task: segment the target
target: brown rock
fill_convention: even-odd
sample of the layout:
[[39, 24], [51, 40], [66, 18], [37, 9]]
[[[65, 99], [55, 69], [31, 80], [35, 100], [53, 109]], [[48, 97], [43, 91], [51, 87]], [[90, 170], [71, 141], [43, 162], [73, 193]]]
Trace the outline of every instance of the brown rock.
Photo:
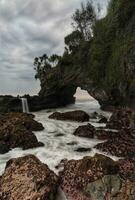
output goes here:
[[[80, 160], [72, 160], [65, 163], [64, 169], [61, 173], [60, 171], [61, 186], [67, 198], [67, 199], [74, 200], [99, 200], [103, 199], [112, 200], [124, 200], [135, 199], [135, 179], [133, 175], [129, 180], [128, 175], [131, 175], [131, 171], [135, 172], [135, 165], [133, 165], [133, 161], [129, 160], [123, 160], [116, 162], [109, 158], [105, 156], [96, 154], [94, 157], [86, 157]], [[124, 166], [121, 165], [125, 162]]]
[[103, 143], [97, 144], [95, 147], [100, 150], [104, 152], [106, 152], [112, 155], [120, 157], [135, 157], [135, 137], [133, 133], [134, 133], [132, 129], [124, 129], [113, 135], [115, 137], [111, 137], [110, 139]]
[[113, 129], [117, 129], [119, 130], [123, 128], [130, 128], [135, 126], [135, 112], [133, 110], [127, 109], [121, 109], [116, 111], [112, 114], [112, 115], [108, 123], [107, 124], [107, 128]]
[[89, 116], [86, 112], [79, 110], [75, 111], [72, 111], [63, 113], [57, 112], [56, 112], [49, 116], [50, 119], [63, 120], [75, 121], [82, 122], [89, 121]]
[[51, 200], [55, 199], [55, 195], [57, 190], [58, 184], [58, 178], [48, 167], [48, 166], [40, 162], [35, 156], [31, 155], [20, 158], [8, 160], [5, 171], [0, 180], [0, 199], [3, 200], [25, 200], [27, 199], [32, 200]]
[[105, 175], [111, 174], [109, 175], [117, 174], [119, 170], [119, 168], [118, 164], [109, 158], [102, 155], [98, 155], [98, 154], [94, 156], [96, 157], [86, 157], [80, 160], [71, 160], [65, 163], [64, 169], [60, 174], [61, 183], [61, 187], [66, 195], [68, 199], [75, 200], [89, 200], [91, 199], [91, 195], [90, 194], [86, 192], [86, 189], [88, 184], [101, 178]]
[[76, 136], [89, 138], [93, 138], [96, 131], [96, 129], [94, 128], [95, 127], [90, 124], [87, 125], [79, 126], [75, 131], [73, 134]]
[[2, 154], [8, 152], [10, 149], [15, 148], [19, 148], [26, 149], [38, 147], [43, 146], [43, 143], [39, 142], [34, 134], [31, 130], [41, 130], [42, 125], [34, 120], [34, 116], [32, 115], [27, 114], [23, 113], [9, 113], [7, 114], [1, 115], [0, 120], [0, 153]]

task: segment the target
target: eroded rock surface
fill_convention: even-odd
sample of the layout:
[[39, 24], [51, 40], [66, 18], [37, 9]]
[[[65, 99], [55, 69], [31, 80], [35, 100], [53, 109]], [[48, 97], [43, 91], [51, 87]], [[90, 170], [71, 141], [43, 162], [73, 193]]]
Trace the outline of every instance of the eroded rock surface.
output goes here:
[[96, 131], [95, 127], [90, 124], [87, 125], [79, 126], [75, 131], [73, 134], [76, 136], [89, 138], [93, 138]]
[[[124, 200], [134, 199], [135, 197], [135, 180], [132, 171], [133, 169], [135, 172], [135, 166], [133, 165], [133, 161], [126, 160], [122, 160], [118, 162], [116, 162], [105, 156], [96, 154], [94, 157], [86, 157], [80, 160], [75, 160], [67, 161], [64, 167], [64, 170], [60, 173], [61, 179], [61, 187], [66, 195], [67, 199], [74, 200], [107, 200], [105, 199], [114, 200], [121, 200], [126, 199]], [[125, 163], [125, 167], [123, 164], [121, 163]]]
[[55, 196], [58, 186], [58, 178], [55, 174], [55, 173], [50, 170], [47, 165], [44, 164], [39, 161], [36, 157], [32, 155], [27, 155], [29, 156], [21, 157], [23, 158], [12, 159], [7, 162], [6, 168], [4, 173], [0, 179], [0, 199], [3, 200], [27, 200], [55, 200]]
[[75, 110], [77, 111], [71, 111], [63, 113], [57, 112], [56, 112], [49, 116], [50, 119], [62, 120], [66, 120], [73, 121], [82, 122], [89, 121], [89, 116], [86, 112], [79, 110]]
[[38, 147], [43, 146], [43, 143], [39, 142], [38, 141], [36, 137], [32, 131], [43, 130], [43, 127], [41, 123], [37, 122], [34, 120], [34, 116], [30, 114], [20, 113], [7, 113], [9, 114], [4, 114], [0, 116], [0, 153], [3, 154], [14, 148], [20, 147], [21, 148], [25, 150], [26, 149]]

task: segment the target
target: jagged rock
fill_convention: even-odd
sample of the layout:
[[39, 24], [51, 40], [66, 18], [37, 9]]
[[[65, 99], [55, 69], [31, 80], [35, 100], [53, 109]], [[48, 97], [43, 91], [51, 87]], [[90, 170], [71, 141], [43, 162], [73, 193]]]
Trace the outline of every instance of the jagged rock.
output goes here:
[[86, 152], [90, 152], [91, 150], [91, 148], [81, 147], [77, 147], [79, 148], [75, 149], [76, 152], [80, 152], [81, 153]]
[[87, 125], [79, 126], [75, 131], [73, 134], [73, 135], [81, 137], [92, 138], [93, 138], [96, 131], [96, 129], [94, 128], [95, 127], [90, 124]]
[[103, 115], [100, 120], [99, 119], [98, 123], [107, 123], [108, 121], [109, 120], [105, 117]]
[[26, 149], [38, 147], [40, 147], [44, 145], [43, 143], [39, 142], [34, 134], [31, 130], [42, 130], [43, 128], [43, 126], [39, 123], [34, 120], [34, 116], [23, 113], [7, 113], [9, 114], [4, 114], [0, 116], [0, 153], [3, 154], [14, 148], [21, 148], [25, 150]]
[[114, 137], [109, 138], [106, 142], [98, 144], [95, 146], [96, 148], [115, 156], [122, 157], [135, 157], [135, 137], [133, 133], [133, 130], [127, 129], [122, 129], [122, 130], [115, 134]]
[[23, 158], [12, 159], [7, 162], [6, 168], [4, 174], [1, 176], [0, 181], [0, 199], [3, 200], [13, 200], [11, 199], [20, 200], [27, 200], [25, 199], [34, 200], [53, 200], [55, 199], [55, 195], [58, 187], [58, 178], [48, 167], [48, 166], [40, 162], [36, 157], [32, 155], [27, 155], [29, 156], [21, 157]]
[[130, 159], [128, 158], [126, 159], [120, 159], [118, 162], [120, 170], [120, 173], [119, 171], [120, 176], [124, 179], [128, 179], [132, 181], [135, 181], [135, 158]]
[[85, 112], [80, 110], [76, 110], [76, 111], [65, 112], [65, 113], [56, 112], [49, 116], [50, 119], [63, 120], [68, 120], [82, 122], [89, 121], [89, 115]]
[[100, 140], [107, 140], [112, 138], [117, 137], [117, 133], [119, 132], [112, 131], [108, 130], [110, 131], [102, 129], [98, 129], [97, 131], [96, 129], [95, 138], [96, 138]]
[[[113, 200], [134, 199], [135, 197], [135, 180], [133, 176], [132, 175], [132, 179], [126, 179], [128, 172], [128, 170], [126, 176], [121, 176], [122, 174], [121, 164], [118, 162], [116, 162], [109, 158], [105, 156], [96, 154], [94, 157], [86, 157], [80, 160], [72, 160], [65, 163], [64, 169], [60, 174], [60, 184], [67, 198], [67, 199], [74, 200], [102, 200], [106, 199]], [[127, 169], [129, 165], [129, 164], [128, 160], [127, 163]], [[132, 169], [133, 170], [135, 171], [135, 165]], [[131, 166], [130, 168], [130, 173], [131, 173]], [[126, 174], [126, 170], [122, 170], [125, 172]]]
[[135, 125], [135, 114], [134, 110], [125, 109], [122, 109], [115, 111], [112, 115], [108, 123], [107, 124], [107, 128], [113, 129], [117, 129], [119, 130], [123, 128], [127, 128], [134, 127]]
[[10, 121], [11, 123], [11, 120], [14, 125], [23, 125], [27, 130], [34, 131], [40, 131], [44, 129], [43, 125], [40, 123], [34, 120], [34, 118], [35, 116], [31, 114], [24, 113], [18, 112], [12, 112], [5, 114], [1, 115], [0, 120], [1, 121], [4, 123], [5, 122]]
[[67, 145], [72, 146], [79, 144], [75, 141], [67, 143]]

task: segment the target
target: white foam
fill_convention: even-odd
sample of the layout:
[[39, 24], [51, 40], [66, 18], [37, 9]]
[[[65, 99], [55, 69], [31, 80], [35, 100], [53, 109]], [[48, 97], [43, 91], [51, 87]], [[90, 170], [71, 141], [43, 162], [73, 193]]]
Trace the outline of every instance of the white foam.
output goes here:
[[[37, 135], [38, 140], [44, 143], [46, 145], [43, 147], [38, 148], [34, 149], [31, 149], [24, 151], [23, 150], [18, 148], [12, 150], [6, 154], [2, 155], [0, 155], [0, 174], [2, 174], [4, 170], [6, 163], [9, 159], [27, 155], [29, 154], [33, 154], [39, 158], [43, 163], [45, 163], [53, 170], [57, 173], [57, 171], [55, 168], [59, 163], [62, 159], [80, 159], [87, 155], [94, 156], [95, 153], [99, 153], [99, 151], [95, 150], [93, 147], [97, 144], [101, 142], [101, 141], [94, 139], [89, 139], [85, 138], [77, 137], [73, 135], [74, 130], [79, 126], [88, 123], [81, 123], [64, 121], [60, 121], [49, 119], [48, 116], [55, 111], [61, 111], [61, 112], [73, 110], [81, 110], [79, 109], [86, 111], [87, 113], [91, 113], [95, 111], [101, 113], [102, 113], [97, 102], [93, 100], [89, 101], [84, 101], [78, 102], [74, 105], [71, 105], [65, 108], [46, 110], [34, 113], [36, 116], [36, 120], [40, 121], [43, 125], [45, 128], [44, 130], [39, 132], [35, 132], [36, 137]], [[79, 147], [92, 148], [92, 152], [79, 153], [74, 150]], [[71, 142], [76, 142], [77, 144], [73, 146], [70, 146], [66, 144]], [[95, 127], [102, 126], [95, 122], [91, 122]], [[64, 135], [60, 137], [56, 137], [57, 134], [62, 134]], [[104, 113], [105, 115], [109, 117], [111, 113]], [[59, 200], [64, 200], [64, 198], [59, 198]], [[118, 159], [116, 158], [112, 157], [114, 158], [112, 159]], [[105, 125], [103, 124], [102, 124], [103, 127]]]

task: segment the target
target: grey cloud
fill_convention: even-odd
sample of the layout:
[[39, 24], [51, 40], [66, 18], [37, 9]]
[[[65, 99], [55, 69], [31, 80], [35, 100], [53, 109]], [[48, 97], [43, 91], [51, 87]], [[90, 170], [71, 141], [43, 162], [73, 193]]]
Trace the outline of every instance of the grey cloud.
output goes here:
[[[46, 52], [47, 54], [56, 53], [62, 53], [64, 46], [64, 36], [71, 32], [71, 18], [72, 14], [77, 7], [79, 7], [81, 2], [85, 2], [85, 0], [32, 0], [0, 0], [0, 65], [0, 93], [11, 93], [15, 94], [28, 93], [34, 93], [38, 92], [39, 88], [39, 83], [34, 80], [33, 60], [35, 56], [39, 56]], [[93, 0], [93, 4], [95, 5], [99, 2], [104, 9], [101, 14], [104, 15], [108, 0]]]

